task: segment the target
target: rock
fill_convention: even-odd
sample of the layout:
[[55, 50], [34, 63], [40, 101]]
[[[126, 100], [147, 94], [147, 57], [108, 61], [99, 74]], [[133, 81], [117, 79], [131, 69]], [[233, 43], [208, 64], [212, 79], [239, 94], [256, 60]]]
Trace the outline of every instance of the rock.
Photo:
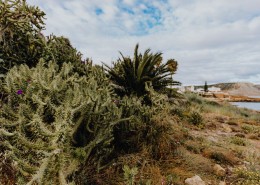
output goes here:
[[217, 164], [215, 164], [213, 168], [214, 174], [221, 177], [225, 176], [226, 172], [226, 170], [224, 168]]
[[233, 167], [229, 166], [227, 168], [227, 174], [231, 175], [233, 173], [234, 169]]
[[210, 141], [217, 143], [218, 142], [218, 138], [217, 138], [213, 136], [209, 136], [206, 138]]
[[190, 178], [188, 178], [185, 180], [185, 184], [188, 185], [206, 185], [206, 183], [197, 175], [194, 176]]
[[219, 185], [226, 185], [226, 182], [222, 181], [221, 182], [220, 180]]
[[251, 163], [247, 161], [243, 161], [243, 164], [247, 166], [251, 165], [249, 164]]

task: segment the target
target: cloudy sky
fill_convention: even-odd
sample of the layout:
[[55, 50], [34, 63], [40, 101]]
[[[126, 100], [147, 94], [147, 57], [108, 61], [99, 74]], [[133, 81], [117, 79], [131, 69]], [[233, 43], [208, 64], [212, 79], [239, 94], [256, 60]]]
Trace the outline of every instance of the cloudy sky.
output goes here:
[[260, 0], [27, 0], [29, 4], [39, 6], [46, 14], [46, 26], [45, 35], [52, 34], [68, 37], [76, 48], [83, 53], [85, 57], [91, 57], [96, 64], [106, 63], [110, 64], [119, 57], [119, 50], [125, 55], [132, 56], [135, 44], [139, 43], [141, 52], [150, 47], [153, 52], [162, 52], [165, 60], [172, 58], [177, 59], [179, 66], [175, 79], [181, 81], [184, 85], [195, 84], [203, 84], [206, 80], [209, 84], [219, 82], [247, 81], [260, 84]]

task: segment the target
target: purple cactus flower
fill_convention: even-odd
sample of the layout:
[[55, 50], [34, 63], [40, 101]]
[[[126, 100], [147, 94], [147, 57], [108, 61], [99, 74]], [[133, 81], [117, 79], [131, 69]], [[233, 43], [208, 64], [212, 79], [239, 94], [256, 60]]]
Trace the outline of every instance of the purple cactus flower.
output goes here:
[[17, 92], [18, 96], [19, 95], [23, 94], [23, 90], [19, 89]]

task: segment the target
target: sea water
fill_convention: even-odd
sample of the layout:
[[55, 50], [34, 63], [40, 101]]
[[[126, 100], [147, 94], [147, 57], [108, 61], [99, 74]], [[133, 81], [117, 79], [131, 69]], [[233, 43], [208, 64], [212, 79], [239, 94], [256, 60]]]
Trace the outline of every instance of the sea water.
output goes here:
[[233, 102], [230, 104], [237, 106], [238, 107], [251, 109], [255, 110], [260, 111], [260, 102]]

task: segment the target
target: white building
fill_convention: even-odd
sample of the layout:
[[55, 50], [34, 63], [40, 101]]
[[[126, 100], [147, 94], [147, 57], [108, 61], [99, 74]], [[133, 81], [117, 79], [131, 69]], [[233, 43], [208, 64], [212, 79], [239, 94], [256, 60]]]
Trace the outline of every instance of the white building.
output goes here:
[[200, 88], [199, 88], [194, 91], [197, 93], [203, 93], [204, 91], [204, 89]]
[[185, 89], [186, 92], [194, 92], [194, 86], [186, 86]]
[[209, 90], [207, 91], [212, 92], [221, 92], [221, 88], [215, 87], [214, 86], [207, 89]]
[[177, 89], [177, 92], [182, 93], [186, 92], [185, 91], [185, 87], [183, 86], [174, 86], [174, 89]]

